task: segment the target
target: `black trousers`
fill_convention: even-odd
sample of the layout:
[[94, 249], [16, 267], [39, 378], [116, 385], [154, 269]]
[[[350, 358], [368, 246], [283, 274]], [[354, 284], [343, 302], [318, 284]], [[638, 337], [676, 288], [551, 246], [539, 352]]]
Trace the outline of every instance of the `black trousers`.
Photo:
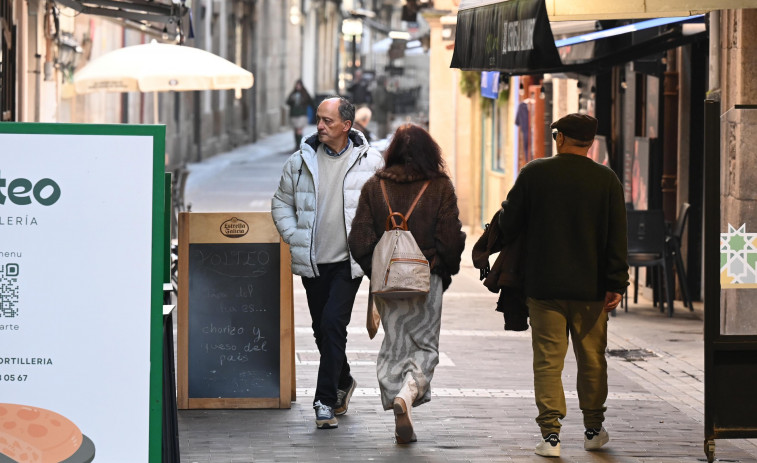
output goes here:
[[301, 277], [305, 288], [312, 321], [313, 332], [320, 355], [320, 363], [314, 401], [321, 401], [322, 404], [334, 407], [337, 400], [337, 388], [346, 389], [351, 383], [350, 368], [346, 358], [347, 328], [350, 321], [354, 301], [362, 279], [351, 277], [350, 260], [342, 262], [318, 265], [319, 277], [313, 278]]

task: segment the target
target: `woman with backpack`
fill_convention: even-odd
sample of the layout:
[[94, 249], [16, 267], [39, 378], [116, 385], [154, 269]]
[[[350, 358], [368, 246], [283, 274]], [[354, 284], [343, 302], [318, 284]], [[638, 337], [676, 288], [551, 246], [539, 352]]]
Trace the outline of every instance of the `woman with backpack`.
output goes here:
[[367, 275], [371, 275], [372, 260], [374, 249], [385, 231], [390, 211], [406, 214], [409, 209], [412, 213], [406, 225], [429, 264], [431, 273], [428, 295], [393, 298], [375, 297], [374, 301], [380, 315], [385, 334], [377, 360], [377, 373], [384, 410], [393, 410], [395, 415], [395, 436], [398, 444], [417, 441], [409, 410], [431, 400], [430, 383], [439, 360], [438, 347], [441, 321], [442, 295], [451, 282], [451, 276], [458, 273], [466, 236], [462, 230], [454, 187], [446, 172], [441, 149], [426, 130], [413, 124], [406, 124], [398, 128], [385, 154], [385, 167], [366, 182], [362, 190], [348, 241], [350, 251]]

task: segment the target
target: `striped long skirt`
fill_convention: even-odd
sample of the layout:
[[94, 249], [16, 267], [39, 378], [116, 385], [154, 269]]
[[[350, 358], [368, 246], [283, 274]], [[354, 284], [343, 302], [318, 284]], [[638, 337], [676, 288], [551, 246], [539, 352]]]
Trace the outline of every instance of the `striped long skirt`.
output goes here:
[[431, 397], [430, 385], [439, 357], [439, 341], [443, 292], [441, 277], [432, 273], [430, 281], [430, 290], [427, 296], [404, 299], [387, 300], [375, 297], [374, 302], [379, 313], [385, 334], [383, 342], [377, 358], [377, 375], [380, 388], [382, 404], [385, 410], [392, 409], [394, 399], [402, 387], [407, 374], [411, 374], [418, 386], [418, 394], [412, 406], [418, 406], [429, 401]]

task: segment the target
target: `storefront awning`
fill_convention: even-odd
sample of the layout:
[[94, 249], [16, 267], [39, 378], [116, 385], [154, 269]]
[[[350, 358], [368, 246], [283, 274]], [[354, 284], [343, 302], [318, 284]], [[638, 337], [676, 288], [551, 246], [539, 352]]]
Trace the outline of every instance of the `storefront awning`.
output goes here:
[[458, 12], [454, 52], [451, 67], [467, 70], [494, 70], [511, 75], [554, 73], [595, 73], [620, 64], [707, 38], [703, 15], [688, 16], [636, 22], [555, 41], [544, 0], [470, 0], [462, 3]]
[[[650, 18], [687, 16], [704, 13], [715, 10], [755, 8], [755, 0], [611, 0], [544, 0], [550, 21], [601, 20], [637, 19]], [[508, 0], [460, 0], [459, 10], [487, 5], [502, 2]]]
[[178, 33], [184, 17], [188, 11], [188, 7], [185, 1], [163, 0], [54, 0], [60, 5], [71, 8], [80, 13], [103, 16], [123, 21], [130, 25], [140, 28], [144, 31], [153, 30], [159, 33], [165, 33], [173, 37]]
[[513, 0], [505, 2], [493, 2], [474, 8], [460, 9], [458, 13], [454, 49], [451, 67], [470, 70], [496, 70], [511, 74], [526, 73], [533, 68], [559, 68], [562, 64], [557, 51], [543, 0]]

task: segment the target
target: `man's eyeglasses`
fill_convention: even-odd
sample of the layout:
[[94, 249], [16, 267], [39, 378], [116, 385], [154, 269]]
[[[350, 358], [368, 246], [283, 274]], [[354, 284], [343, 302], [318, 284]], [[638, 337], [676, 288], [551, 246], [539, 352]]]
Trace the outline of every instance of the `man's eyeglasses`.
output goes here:
[[552, 132], [552, 136], [553, 140], [557, 141], [556, 140], [557, 135], [559, 132], [559, 131], [555, 129]]

